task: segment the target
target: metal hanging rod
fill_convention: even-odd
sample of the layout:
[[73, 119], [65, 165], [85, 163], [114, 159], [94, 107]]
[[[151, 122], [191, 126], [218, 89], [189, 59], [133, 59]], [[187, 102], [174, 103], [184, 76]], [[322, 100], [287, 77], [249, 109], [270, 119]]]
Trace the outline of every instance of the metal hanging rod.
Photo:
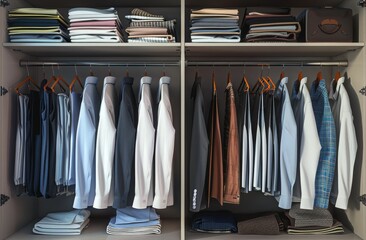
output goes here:
[[71, 60], [51, 61], [44, 61], [20, 60], [19, 65], [22, 67], [26, 67], [26, 66], [30, 67], [35, 66], [41, 67], [42, 66], [108, 66], [112, 67], [113, 66], [140, 67], [145, 67], [143, 66], [150, 67], [159, 66], [163, 67], [174, 66], [180, 66], [180, 61], [174, 61], [176, 62], [171, 61], [163, 62], [139, 62], [117, 61], [75, 61]]
[[246, 66], [250, 67], [277, 66], [332, 66], [347, 67], [348, 65], [348, 61], [288, 61], [284, 62], [278, 61], [258, 61], [253, 62], [249, 61], [237, 62], [229, 62], [231, 61], [223, 62], [205, 62], [199, 61], [195, 62], [187, 61], [186, 64], [188, 66]]

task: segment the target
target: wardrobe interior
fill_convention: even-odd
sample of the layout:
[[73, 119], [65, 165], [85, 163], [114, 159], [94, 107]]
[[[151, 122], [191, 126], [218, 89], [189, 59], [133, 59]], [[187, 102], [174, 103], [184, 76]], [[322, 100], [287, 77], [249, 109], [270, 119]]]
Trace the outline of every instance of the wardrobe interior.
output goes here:
[[[366, 193], [366, 167], [364, 163], [364, 146], [366, 111], [365, 96], [359, 92], [366, 84], [366, 54], [364, 46], [366, 35], [366, 11], [354, 1], [343, 0], [306, 1], [256, 1], [252, 0], [214, 1], [175, 0], [137, 1], [130, 0], [86, 1], [12, 0], [9, 7], [0, 7], [0, 85], [8, 89], [9, 93], [0, 97], [0, 193], [11, 197], [8, 201], [0, 207], [0, 239], [40, 239], [30, 231], [33, 223], [50, 212], [72, 210], [73, 196], [61, 196], [54, 199], [47, 199], [16, 195], [13, 178], [17, 108], [17, 96], [14, 90], [17, 83], [25, 78], [28, 74], [39, 83], [45, 78], [61, 74], [66, 81], [70, 82], [76, 73], [83, 82], [91, 71], [98, 77], [98, 90], [101, 95], [104, 77], [111, 75], [117, 78], [116, 90], [120, 93], [120, 84], [127, 72], [134, 80], [133, 89], [137, 97], [141, 79], [145, 72], [153, 79], [151, 88], [153, 99], [156, 100], [159, 80], [164, 74], [171, 77], [170, 93], [175, 131], [175, 144], [173, 164], [174, 205], [164, 210], [157, 211], [162, 220], [162, 234], [155, 236], [120, 237], [108, 236], [105, 232], [109, 219], [115, 213], [115, 209], [97, 210], [92, 208], [92, 221], [87, 233], [82, 233], [78, 239], [158, 239], [244, 239], [248, 237], [234, 234], [222, 235], [195, 233], [190, 230], [190, 221], [192, 214], [189, 210], [189, 158], [192, 122], [192, 107], [191, 92], [196, 73], [202, 78], [201, 82], [205, 103], [205, 115], [207, 120], [210, 105], [212, 88], [211, 79], [215, 72], [221, 127], [223, 128], [225, 112], [225, 88], [229, 72], [235, 92], [239, 86], [244, 74], [252, 87], [261, 75], [269, 75], [276, 83], [283, 71], [288, 78], [288, 90], [292, 93], [292, 85], [301, 70], [308, 79], [308, 88], [321, 70], [328, 87], [337, 70], [346, 76], [345, 85], [351, 101], [358, 143], [358, 147], [353, 178], [353, 185], [347, 211], [336, 210], [336, 214], [348, 230], [346, 234], [333, 236], [306, 236], [307, 239], [366, 239], [366, 208], [360, 201], [360, 196]], [[349, 43], [267, 43], [190, 43], [190, 9], [195, 8], [222, 7], [239, 8], [242, 19], [245, 7], [268, 6], [279, 7], [293, 7], [292, 11], [295, 16], [305, 8], [331, 6], [352, 8], [354, 17], [354, 43]], [[177, 43], [155, 44], [78, 44], [68, 43], [63, 47], [52, 44], [8, 44], [7, 27], [7, 11], [14, 8], [27, 7], [58, 8], [66, 17], [69, 8], [82, 6], [101, 8], [116, 7], [124, 27], [129, 25], [124, 18], [135, 6], [157, 14], [162, 14], [168, 19], [176, 19]], [[280, 211], [277, 200], [257, 192], [252, 192], [247, 194], [241, 194], [239, 205], [225, 204], [221, 206], [212, 200], [211, 210], [227, 209], [236, 214], [251, 214], [261, 212]], [[123, 63], [118, 66], [111, 64], [80, 66], [50, 64], [34, 66], [27, 66], [27, 61], [48, 62], [116, 62]], [[300, 66], [302, 62], [327, 62], [347, 61], [349, 66]], [[302, 239], [303, 236], [284, 235], [261, 237], [255, 239]], [[256, 66], [246, 66], [245, 62], [254, 62], [263, 63]], [[296, 67], [285, 63], [297, 62]], [[270, 62], [277, 62], [277, 66], [271, 66]], [[47, 236], [43, 239], [54, 239]]]

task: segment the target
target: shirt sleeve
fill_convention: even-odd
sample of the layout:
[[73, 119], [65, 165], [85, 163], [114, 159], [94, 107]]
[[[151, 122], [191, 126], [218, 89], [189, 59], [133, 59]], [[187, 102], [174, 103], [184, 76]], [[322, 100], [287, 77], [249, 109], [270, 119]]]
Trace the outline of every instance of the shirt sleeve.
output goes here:
[[155, 130], [153, 123], [153, 118], [151, 104], [146, 93], [149, 89], [145, 86], [143, 86], [143, 91], [141, 100], [139, 106], [139, 111], [137, 131], [136, 135], [135, 158], [135, 195], [133, 203], [133, 208], [142, 209], [153, 204], [150, 199], [152, 187], [151, 181], [152, 175], [152, 165], [154, 152]]
[[300, 173], [301, 195], [301, 200], [300, 209], [313, 209], [315, 196], [315, 182], [321, 147], [318, 133], [314, 114], [311, 102], [305, 106], [304, 121], [300, 150]]
[[94, 164], [95, 152], [95, 147], [96, 125], [93, 116], [92, 110], [87, 108], [86, 103], [89, 100], [84, 100], [89, 96], [85, 96], [83, 100], [84, 102], [81, 106], [78, 126], [76, 136], [75, 163], [75, 169], [76, 173], [75, 178], [75, 197], [73, 207], [77, 209], [83, 209], [93, 204], [95, 190], [94, 186], [93, 179], [95, 172]]
[[96, 145], [96, 193], [93, 208], [103, 209], [108, 207], [112, 205], [113, 201], [113, 193], [114, 193], [112, 185], [113, 167], [114, 154], [115, 146], [115, 138], [116, 132], [114, 111], [114, 107], [112, 101], [110, 101], [110, 96], [106, 95], [103, 100], [100, 111], [100, 117], [97, 136]]
[[158, 121], [156, 142], [155, 159], [155, 196], [153, 204], [153, 208], [162, 209], [167, 207], [168, 201], [171, 205], [173, 203], [173, 199], [168, 200], [169, 192], [172, 191], [171, 181], [172, 175], [172, 167], [174, 150], [175, 130], [173, 126], [172, 119], [170, 102], [168, 96], [165, 96], [166, 86], [163, 86], [162, 93], [162, 98], [159, 105], [158, 114]]
[[344, 113], [340, 123], [340, 128], [338, 150], [338, 169], [337, 173], [338, 177], [338, 194], [335, 207], [342, 209], [347, 209], [348, 201], [351, 192], [354, 166], [358, 145], [354, 126], [352, 113], [348, 112]]

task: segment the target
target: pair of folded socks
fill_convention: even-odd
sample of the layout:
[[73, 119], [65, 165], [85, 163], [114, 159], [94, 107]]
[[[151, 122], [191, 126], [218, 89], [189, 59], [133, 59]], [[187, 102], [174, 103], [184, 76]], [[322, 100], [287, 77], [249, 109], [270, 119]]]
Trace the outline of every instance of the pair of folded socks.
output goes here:
[[80, 235], [84, 228], [88, 225], [89, 221], [90, 212], [87, 210], [72, 210], [74, 211], [64, 212], [50, 213], [45, 217], [34, 225], [33, 232], [37, 234], [46, 235]]
[[135, 209], [131, 207], [127, 207], [125, 208], [117, 209], [116, 213], [116, 217], [113, 217], [110, 221], [107, 227], [106, 232], [111, 235], [136, 235], [157, 234], [161, 234], [161, 228], [160, 217], [151, 206], [145, 209]]

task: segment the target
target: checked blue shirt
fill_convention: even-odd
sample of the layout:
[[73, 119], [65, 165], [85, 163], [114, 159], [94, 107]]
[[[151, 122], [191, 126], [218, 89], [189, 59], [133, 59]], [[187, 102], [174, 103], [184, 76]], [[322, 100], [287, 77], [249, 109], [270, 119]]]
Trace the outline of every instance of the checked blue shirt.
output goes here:
[[334, 177], [336, 161], [336, 132], [334, 119], [331, 111], [325, 80], [321, 80], [318, 84], [317, 80], [313, 82], [310, 91], [312, 102], [315, 117], [321, 146], [322, 146], [316, 176], [315, 186], [316, 190], [314, 207], [321, 208], [328, 208], [329, 199]]

